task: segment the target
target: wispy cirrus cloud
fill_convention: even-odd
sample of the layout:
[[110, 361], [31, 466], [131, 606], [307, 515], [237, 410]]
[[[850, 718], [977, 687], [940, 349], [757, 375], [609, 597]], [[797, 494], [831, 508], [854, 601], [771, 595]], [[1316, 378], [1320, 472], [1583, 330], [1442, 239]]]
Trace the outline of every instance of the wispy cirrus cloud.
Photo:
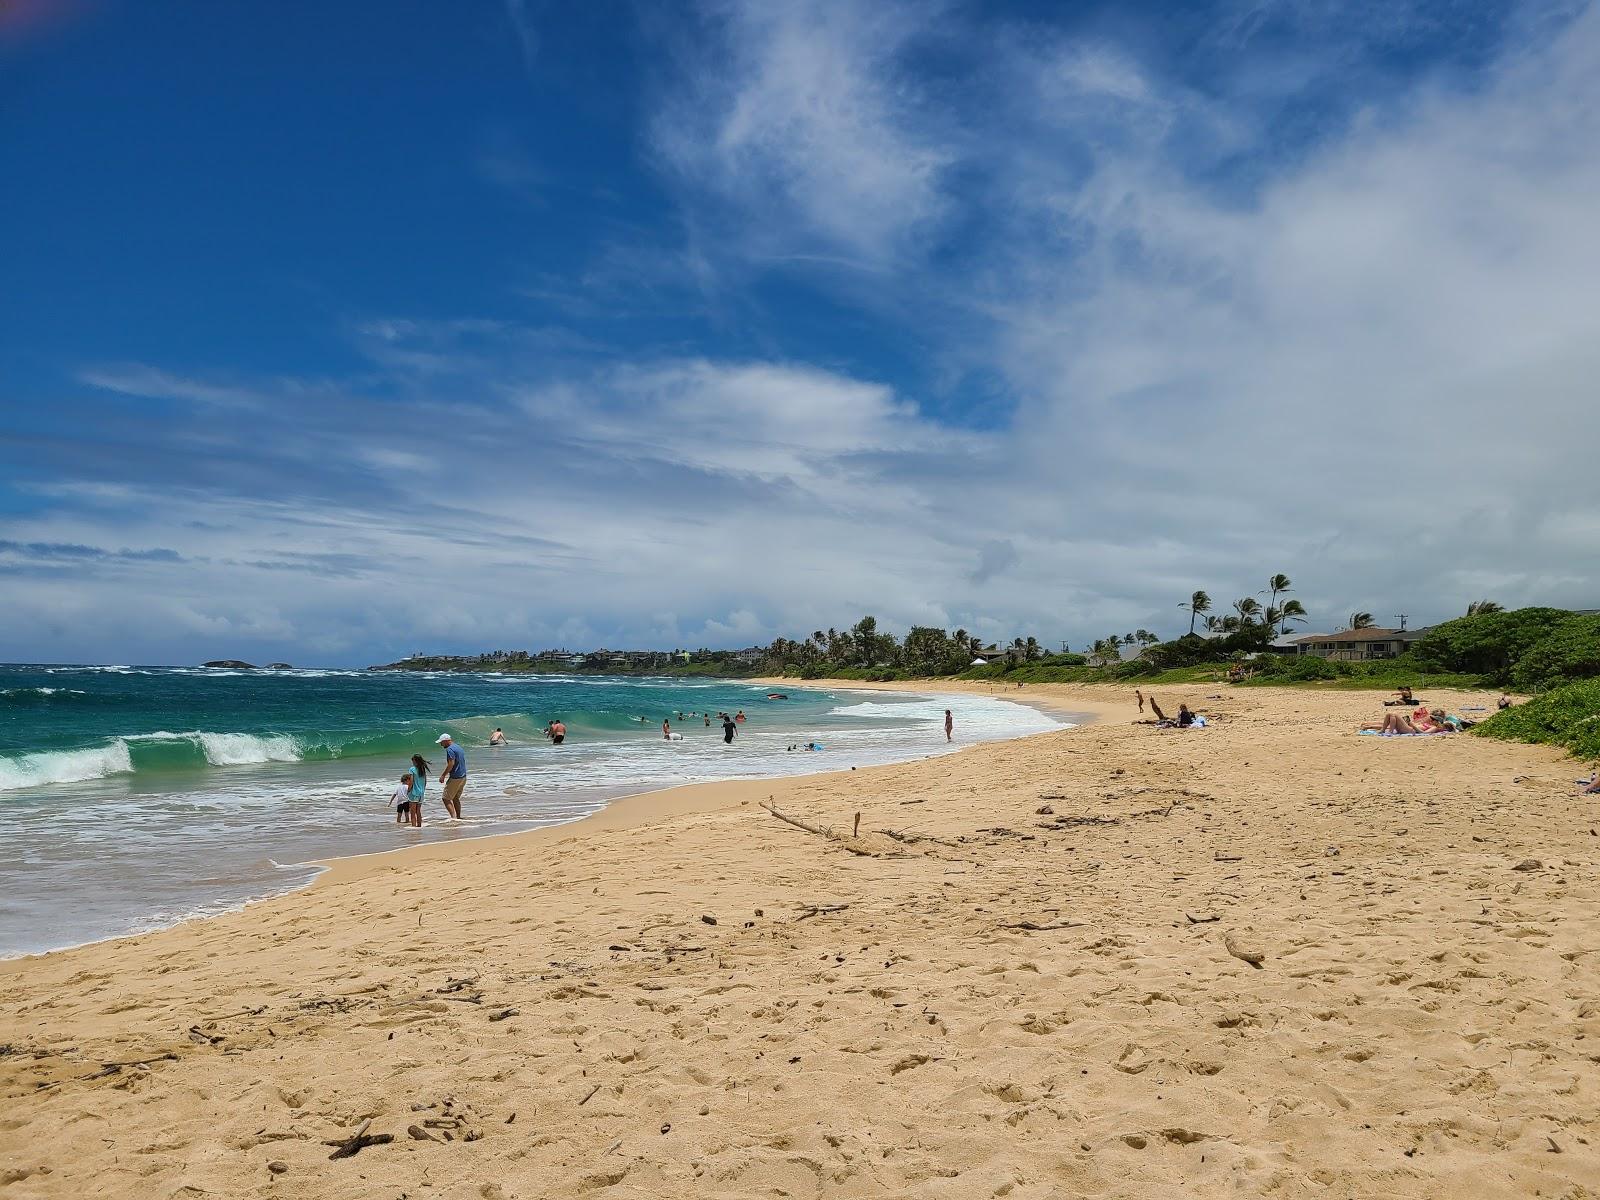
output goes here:
[[208, 382], [144, 364], [125, 363], [85, 367], [78, 372], [79, 380], [96, 388], [134, 398], [180, 400], [200, 403], [234, 406], [259, 404], [263, 398], [262, 393], [238, 385]]
[[891, 1], [870, 5], [810, 1], [783, 5], [719, 4], [705, 8], [703, 30], [711, 46], [698, 45], [687, 63], [681, 92], [668, 97], [653, 127], [653, 142], [665, 165], [698, 201], [732, 213], [755, 254], [831, 254], [862, 265], [881, 265], [900, 256], [907, 242], [940, 220], [947, 206], [939, 180], [952, 159], [927, 128], [917, 80], [902, 61], [910, 46], [935, 18], [938, 10]]

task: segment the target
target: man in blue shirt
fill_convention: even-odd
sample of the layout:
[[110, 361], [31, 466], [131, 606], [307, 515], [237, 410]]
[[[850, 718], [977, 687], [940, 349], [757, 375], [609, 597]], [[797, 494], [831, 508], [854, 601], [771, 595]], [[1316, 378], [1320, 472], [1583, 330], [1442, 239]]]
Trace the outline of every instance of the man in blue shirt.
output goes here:
[[456, 820], [461, 820], [461, 798], [467, 778], [466, 758], [462, 749], [454, 744], [451, 735], [443, 734], [436, 741], [445, 748], [446, 765], [439, 778], [443, 786], [442, 800], [449, 817]]

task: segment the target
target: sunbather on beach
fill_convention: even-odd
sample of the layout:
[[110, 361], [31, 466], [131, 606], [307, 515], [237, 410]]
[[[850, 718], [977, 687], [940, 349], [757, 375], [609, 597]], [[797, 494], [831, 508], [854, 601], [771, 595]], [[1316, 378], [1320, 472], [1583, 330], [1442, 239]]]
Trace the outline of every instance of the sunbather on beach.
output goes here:
[[1373, 732], [1389, 735], [1414, 735], [1424, 732], [1415, 725], [1411, 717], [1401, 714], [1392, 713], [1386, 714], [1381, 722], [1368, 723], [1361, 727], [1361, 732]]

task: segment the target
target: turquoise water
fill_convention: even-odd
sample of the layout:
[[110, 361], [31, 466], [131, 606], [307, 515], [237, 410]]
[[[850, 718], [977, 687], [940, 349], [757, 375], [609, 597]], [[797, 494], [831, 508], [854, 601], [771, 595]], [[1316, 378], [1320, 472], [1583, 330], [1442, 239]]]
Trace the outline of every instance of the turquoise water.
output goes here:
[[[574, 821], [615, 797], [680, 784], [741, 777], [768, 777], [896, 761], [944, 752], [943, 709], [956, 711], [956, 746], [1040, 732], [1059, 723], [1027, 707], [981, 697], [785, 688], [788, 700], [768, 700], [768, 687], [729, 681], [309, 670], [282, 672], [122, 666], [0, 666], [0, 806], [7, 852], [0, 860], [0, 956], [32, 952], [148, 929], [301, 886], [316, 875], [315, 860]], [[413, 752], [433, 764], [422, 831], [397, 828], [386, 800]], [[445, 822], [438, 802], [439, 733], [450, 732], [468, 754], [469, 778], [461, 823]], [[742, 711], [747, 717], [734, 744], [725, 746], [716, 713]], [[539, 732], [556, 716], [568, 726], [567, 744], [555, 748]], [[659, 727], [669, 717], [684, 740], [664, 742]], [[485, 744], [498, 725], [512, 744], [499, 750]], [[813, 740], [824, 746], [819, 754], [789, 748]]]

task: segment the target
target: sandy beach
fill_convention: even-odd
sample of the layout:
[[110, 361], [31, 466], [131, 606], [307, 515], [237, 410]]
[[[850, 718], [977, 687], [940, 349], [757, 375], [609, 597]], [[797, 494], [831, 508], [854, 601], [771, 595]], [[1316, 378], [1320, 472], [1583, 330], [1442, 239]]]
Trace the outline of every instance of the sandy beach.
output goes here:
[[[1031, 685], [1013, 698], [1096, 715], [1095, 724], [908, 764], [793, 779], [714, 784], [630, 799], [576, 826], [340, 862], [309, 890], [168, 931], [0, 964], [0, 1197], [39, 1197], [869, 1197], [1600, 1196], [1600, 903], [1596, 804], [1572, 794], [1581, 765], [1548, 749], [1463, 736], [1379, 740], [1353, 732], [1382, 711], [1377, 693], [1196, 687], [1156, 690], [1169, 713], [1183, 700], [1220, 720], [1190, 733], [1138, 726], [1130, 689]], [[1493, 697], [1429, 691], [1453, 712]], [[774, 817], [761, 804], [822, 829], [813, 833]]]

